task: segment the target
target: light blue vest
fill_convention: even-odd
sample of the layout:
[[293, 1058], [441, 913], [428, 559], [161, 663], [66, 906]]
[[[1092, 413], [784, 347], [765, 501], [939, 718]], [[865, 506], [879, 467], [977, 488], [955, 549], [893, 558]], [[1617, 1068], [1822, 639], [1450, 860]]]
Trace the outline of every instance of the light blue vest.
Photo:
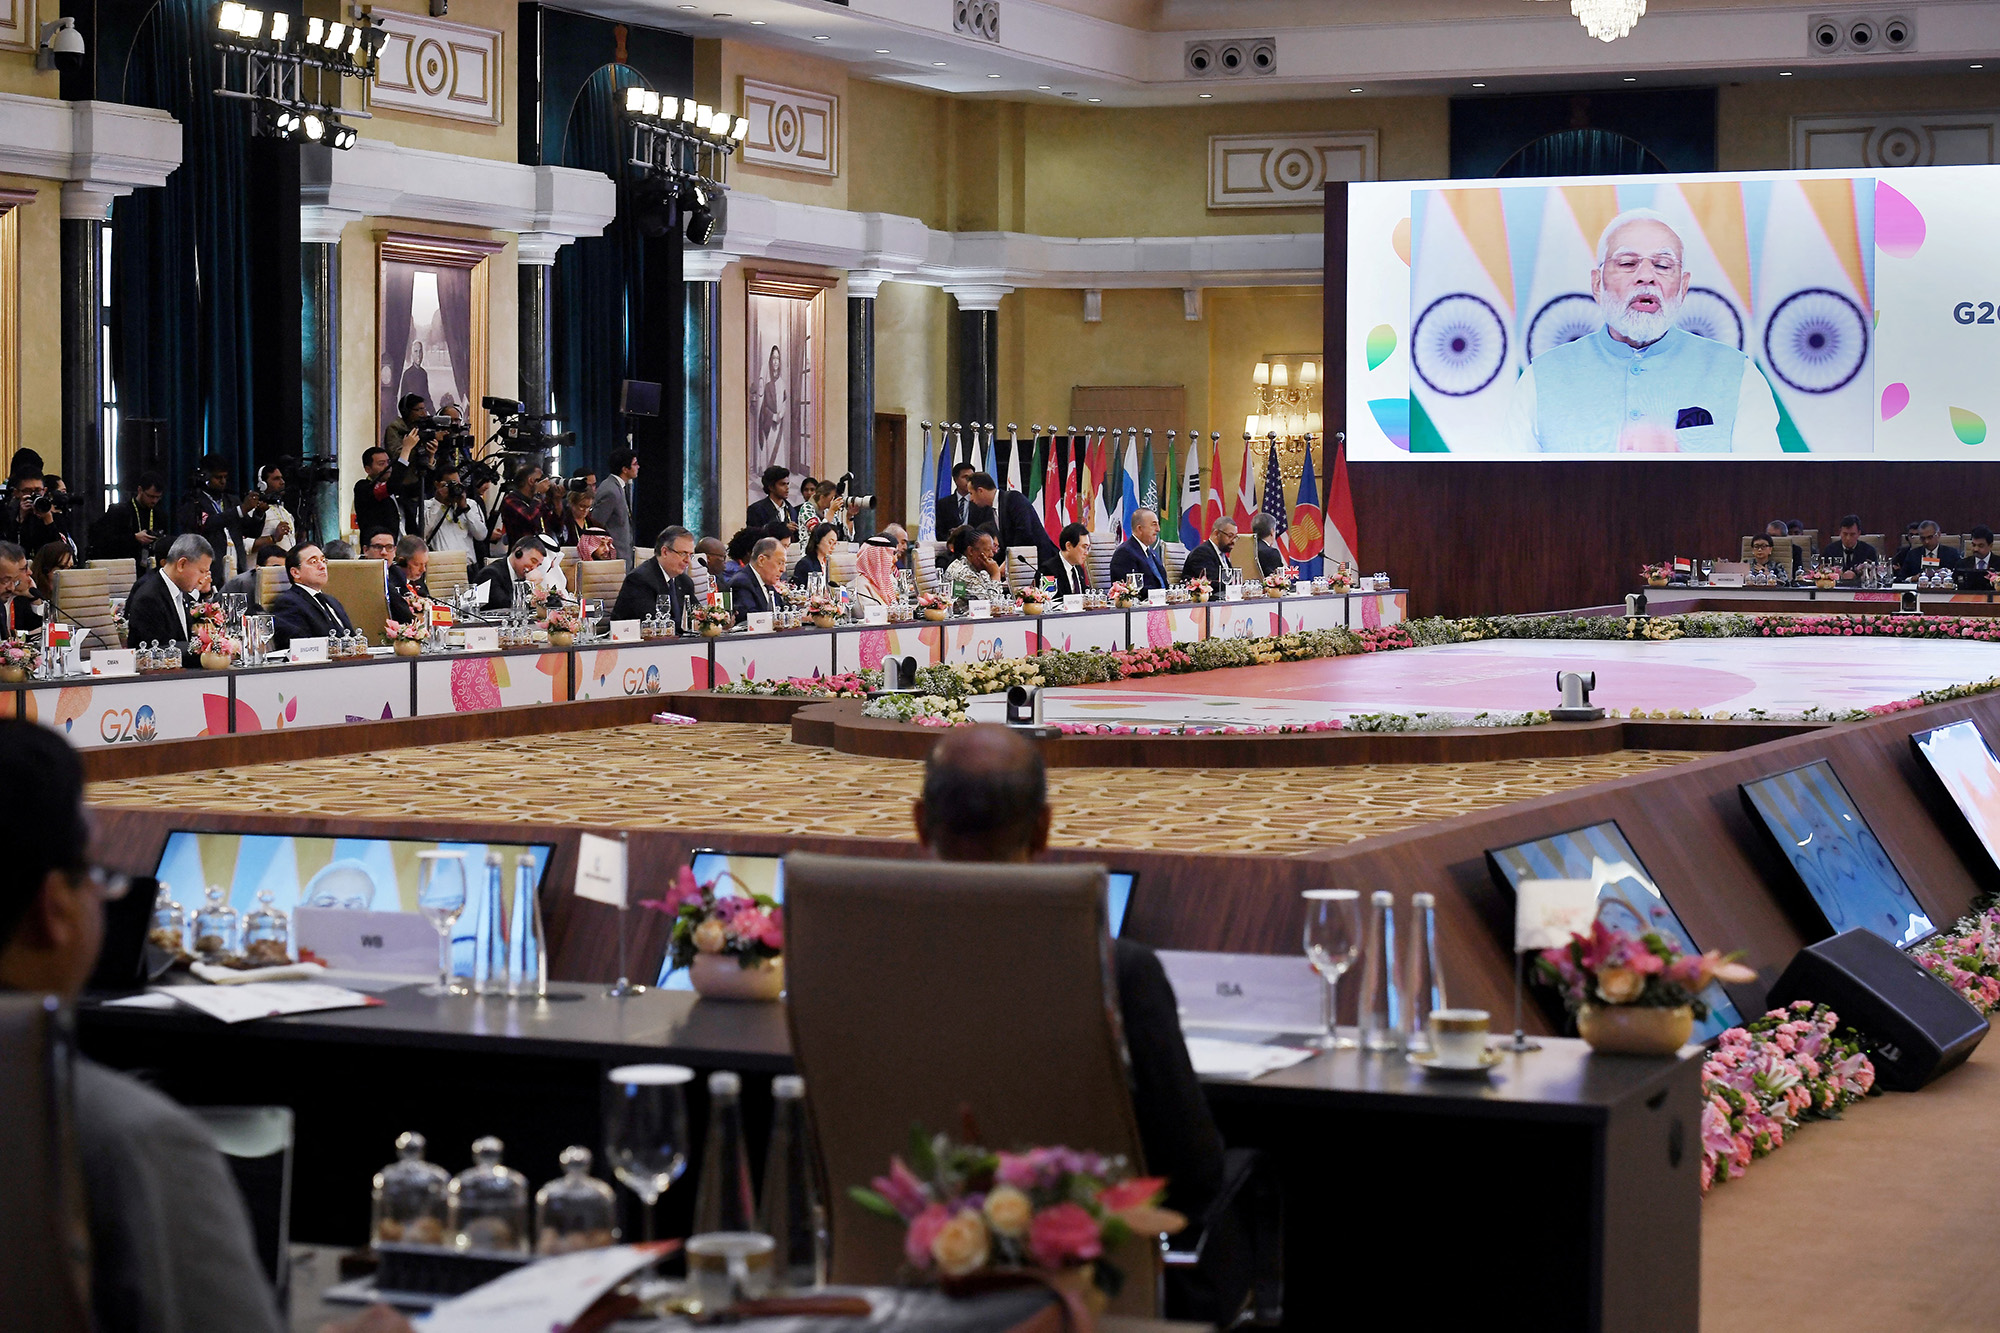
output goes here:
[[[1749, 358], [1732, 347], [1676, 329], [1642, 350], [1627, 346], [1601, 327], [1593, 333], [1547, 350], [1534, 359], [1537, 434], [1541, 449], [1548, 452], [1607, 452], [1616, 450], [1624, 431], [1648, 425], [1675, 437], [1683, 452], [1730, 452], [1743, 376], [1750, 367]], [[1709, 421], [1692, 425], [1704, 410]]]

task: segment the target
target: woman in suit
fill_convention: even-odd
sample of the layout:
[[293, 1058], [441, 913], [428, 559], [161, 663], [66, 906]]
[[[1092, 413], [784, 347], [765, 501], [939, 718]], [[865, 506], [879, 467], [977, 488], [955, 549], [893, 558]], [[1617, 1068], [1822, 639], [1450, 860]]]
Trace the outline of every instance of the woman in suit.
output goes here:
[[820, 522], [809, 530], [804, 554], [795, 566], [789, 581], [797, 586], [804, 587], [812, 574], [822, 574], [830, 588], [833, 582], [834, 551], [839, 539], [837, 529], [830, 523]]

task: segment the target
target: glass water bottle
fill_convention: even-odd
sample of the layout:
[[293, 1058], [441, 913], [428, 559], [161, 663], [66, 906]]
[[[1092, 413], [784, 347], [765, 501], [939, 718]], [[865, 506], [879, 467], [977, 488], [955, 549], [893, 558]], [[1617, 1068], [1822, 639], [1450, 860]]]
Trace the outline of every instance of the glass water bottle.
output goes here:
[[1432, 1010], [1447, 1007], [1444, 984], [1439, 963], [1436, 939], [1436, 912], [1434, 894], [1419, 892], [1412, 895], [1410, 929], [1406, 942], [1406, 962], [1404, 970], [1404, 1029], [1408, 1050], [1429, 1051], [1428, 1018]]
[[800, 1291], [823, 1285], [826, 1227], [824, 1209], [817, 1195], [804, 1102], [804, 1079], [796, 1075], [781, 1075], [772, 1080], [773, 1116], [757, 1229], [775, 1239], [774, 1278], [781, 1289]]
[[507, 978], [507, 952], [503, 920], [502, 857], [498, 851], [489, 850], [486, 856], [486, 885], [475, 921], [474, 966], [473, 981], [475, 995], [497, 994], [504, 990]]
[[708, 1083], [710, 1102], [703, 1163], [695, 1207], [693, 1232], [697, 1235], [718, 1232], [745, 1232], [755, 1230], [755, 1210], [741, 1115], [739, 1075], [728, 1070], [711, 1073]]
[[1372, 1052], [1395, 1051], [1401, 1044], [1400, 1021], [1402, 1009], [1397, 978], [1393, 896], [1389, 891], [1375, 891], [1370, 897], [1370, 909], [1363, 947], [1359, 1021], [1363, 1048]]
[[509, 997], [545, 997], [547, 993], [546, 978], [546, 954], [533, 855], [524, 852], [517, 857], [514, 888], [506, 942], [506, 992]]

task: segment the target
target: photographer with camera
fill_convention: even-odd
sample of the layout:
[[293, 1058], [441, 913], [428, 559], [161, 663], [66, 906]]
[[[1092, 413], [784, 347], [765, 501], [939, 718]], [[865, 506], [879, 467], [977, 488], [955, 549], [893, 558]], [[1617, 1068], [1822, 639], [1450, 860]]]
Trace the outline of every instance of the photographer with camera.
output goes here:
[[425, 501], [423, 539], [428, 549], [434, 551], [462, 551], [475, 560], [479, 548], [487, 539], [489, 531], [482, 501], [492, 482], [482, 479], [470, 493], [457, 469], [445, 469], [433, 475], [431, 497]]
[[20, 476], [11, 483], [4, 510], [4, 521], [0, 521], [0, 538], [11, 541], [27, 550], [36, 550], [52, 541], [71, 544], [65, 527], [70, 498], [60, 488], [60, 478], [53, 489], [37, 467], [29, 474]]
[[399, 417], [385, 426], [380, 446], [397, 460], [407, 462], [412, 448], [416, 442], [415, 436], [418, 422], [428, 416], [429, 408], [425, 397], [419, 393], [405, 393], [398, 402]]
[[246, 507], [253, 503], [262, 505], [262, 528], [254, 536], [253, 545], [267, 543], [288, 551], [296, 542], [298, 525], [296, 519], [286, 505], [286, 483], [285, 470], [282, 464], [266, 464], [259, 472], [260, 486], [254, 494], [246, 499]]
[[266, 502], [254, 496], [242, 502], [229, 492], [230, 468], [226, 460], [215, 454], [202, 459], [193, 487], [177, 513], [177, 532], [200, 537], [223, 564], [217, 573], [227, 578], [247, 562], [240, 542], [253, 530], [261, 531]]
[[365, 476], [355, 482], [353, 489], [353, 514], [358, 528], [363, 534], [378, 528], [399, 536], [405, 531], [404, 514], [399, 498], [408, 481], [409, 467], [380, 445], [366, 450], [361, 458]]
[[560, 529], [562, 518], [556, 483], [545, 476], [541, 467], [531, 461], [523, 461], [514, 475], [510, 489], [500, 502], [500, 537], [510, 550], [525, 538], [554, 533]]
[[92, 529], [92, 555], [97, 558], [135, 560], [137, 569], [142, 572], [151, 566], [157, 546], [161, 550], [167, 533], [159, 508], [163, 500], [165, 481], [157, 471], [147, 471], [140, 474], [129, 497], [108, 511]]

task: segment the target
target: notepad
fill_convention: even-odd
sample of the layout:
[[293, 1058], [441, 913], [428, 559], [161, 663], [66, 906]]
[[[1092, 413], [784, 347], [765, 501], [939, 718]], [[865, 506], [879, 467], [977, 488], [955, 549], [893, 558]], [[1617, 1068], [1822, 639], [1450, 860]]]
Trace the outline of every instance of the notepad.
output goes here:
[[1301, 1063], [1315, 1052], [1307, 1049], [1239, 1042], [1213, 1038], [1189, 1037], [1184, 1041], [1192, 1064], [1198, 1076], [1251, 1079]]
[[175, 1000], [223, 1022], [233, 1024], [264, 1017], [382, 1005], [381, 1000], [351, 989], [315, 982], [293, 981], [285, 982], [260, 982], [227, 987], [181, 986], [168, 990]]

